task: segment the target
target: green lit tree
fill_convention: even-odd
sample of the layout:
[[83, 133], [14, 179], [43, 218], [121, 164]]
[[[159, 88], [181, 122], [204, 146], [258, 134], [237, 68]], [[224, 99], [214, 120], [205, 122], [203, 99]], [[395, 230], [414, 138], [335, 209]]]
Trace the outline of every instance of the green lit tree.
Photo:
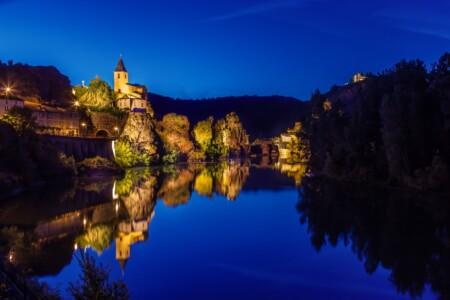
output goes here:
[[98, 77], [97, 77], [90, 82], [89, 86], [75, 86], [74, 89], [75, 93], [75, 97], [79, 104], [89, 108], [98, 110], [112, 108], [114, 102], [115, 96], [113, 91], [107, 82]]
[[194, 127], [192, 134], [196, 143], [204, 153], [206, 153], [212, 142], [213, 136], [213, 117], [209, 117], [208, 119], [198, 122]]

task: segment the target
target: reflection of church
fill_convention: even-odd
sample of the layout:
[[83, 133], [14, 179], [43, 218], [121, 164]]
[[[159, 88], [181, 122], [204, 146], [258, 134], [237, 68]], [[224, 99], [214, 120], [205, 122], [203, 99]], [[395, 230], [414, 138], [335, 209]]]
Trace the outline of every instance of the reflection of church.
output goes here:
[[148, 236], [149, 225], [154, 216], [155, 201], [154, 178], [151, 177], [146, 180], [141, 182], [138, 186], [133, 187], [131, 191], [126, 196], [122, 196], [121, 200], [125, 209], [127, 217], [118, 224], [115, 242], [116, 242], [116, 257], [123, 271], [127, 262], [131, 255], [131, 246], [139, 242], [145, 241]]
[[148, 235], [149, 224], [155, 214], [152, 212], [151, 216], [147, 218], [140, 220], [136, 221], [132, 220], [127, 221], [123, 221], [119, 224], [118, 231], [119, 231], [115, 241], [116, 241], [116, 257], [123, 271], [129, 258], [132, 245], [146, 240]]

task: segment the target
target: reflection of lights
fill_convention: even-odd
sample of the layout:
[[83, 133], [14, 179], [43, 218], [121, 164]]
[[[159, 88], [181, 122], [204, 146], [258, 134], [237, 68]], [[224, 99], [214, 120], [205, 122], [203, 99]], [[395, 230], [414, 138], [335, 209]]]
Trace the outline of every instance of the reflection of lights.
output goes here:
[[115, 143], [114, 139], [111, 143], [112, 151], [113, 153], [113, 157], [116, 158]]
[[114, 201], [115, 200], [119, 198], [119, 196], [120, 195], [116, 194], [116, 181], [114, 181], [112, 193], [112, 197]]
[[115, 206], [115, 210], [117, 213], [119, 209], [119, 205], [117, 202]]
[[78, 248], [78, 246], [76, 242], [74, 245], [74, 250], [77, 250]]

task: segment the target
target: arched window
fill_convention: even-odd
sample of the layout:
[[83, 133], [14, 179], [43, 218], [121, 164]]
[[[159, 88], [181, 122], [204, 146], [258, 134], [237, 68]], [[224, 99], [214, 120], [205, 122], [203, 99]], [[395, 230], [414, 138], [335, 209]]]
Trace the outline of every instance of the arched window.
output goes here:
[[118, 73], [117, 76], [118, 79], [120, 79], [120, 73]]

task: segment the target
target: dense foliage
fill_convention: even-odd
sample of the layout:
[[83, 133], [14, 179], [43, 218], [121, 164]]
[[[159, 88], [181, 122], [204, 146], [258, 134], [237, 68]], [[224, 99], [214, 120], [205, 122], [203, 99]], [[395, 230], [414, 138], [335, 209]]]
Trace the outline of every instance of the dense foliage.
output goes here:
[[[157, 126], [157, 131], [163, 143], [165, 154], [171, 157], [179, 157], [182, 159], [187, 159], [193, 153], [194, 147], [189, 135], [190, 126], [189, 119], [185, 116], [179, 115], [172, 113], [164, 116]], [[165, 158], [169, 162], [173, 159]]]
[[181, 114], [187, 116], [192, 124], [196, 124], [201, 121], [206, 119], [211, 116], [216, 120], [223, 118], [230, 112], [235, 112], [239, 117], [248, 134], [254, 139], [261, 138], [271, 138], [280, 134], [297, 121], [307, 115], [309, 111], [309, 102], [303, 101], [293, 98], [278, 96], [270, 96], [266, 97], [258, 96], [226, 97], [220, 98], [189, 100], [178, 100], [154, 94], [149, 94], [149, 98], [155, 111], [156, 117], [160, 119], [166, 114], [171, 113]]
[[98, 77], [93, 79], [88, 86], [75, 86], [74, 89], [75, 93], [75, 97], [79, 104], [86, 107], [97, 110], [102, 110], [112, 108], [114, 104], [115, 97], [114, 92], [106, 82]]
[[210, 117], [206, 119], [197, 123], [194, 127], [194, 128], [192, 132], [193, 137], [196, 144], [203, 152], [207, 153], [210, 147], [211, 147], [213, 136], [213, 121], [214, 121], [213, 117]]
[[35, 184], [35, 181], [56, 176], [71, 176], [75, 174], [75, 167], [74, 160], [66, 157], [58, 153], [58, 151], [43, 141], [32, 129], [33, 125], [33, 121], [27, 118], [28, 114], [23, 111], [19, 110], [4, 116], [0, 122], [0, 185], [3, 191], [5, 191], [19, 186]]
[[392, 182], [420, 188], [432, 188], [441, 186], [449, 179], [448, 174], [450, 159], [450, 124], [448, 120], [450, 113], [449, 107], [450, 99], [450, 54], [445, 54], [429, 73], [421, 61], [400, 62], [394, 68], [376, 76], [372, 76], [362, 82], [335, 89], [324, 95], [317, 93], [312, 97], [312, 114], [309, 121], [308, 133], [310, 137], [312, 157], [311, 166], [313, 171], [335, 177], [357, 179], [388, 179]]

